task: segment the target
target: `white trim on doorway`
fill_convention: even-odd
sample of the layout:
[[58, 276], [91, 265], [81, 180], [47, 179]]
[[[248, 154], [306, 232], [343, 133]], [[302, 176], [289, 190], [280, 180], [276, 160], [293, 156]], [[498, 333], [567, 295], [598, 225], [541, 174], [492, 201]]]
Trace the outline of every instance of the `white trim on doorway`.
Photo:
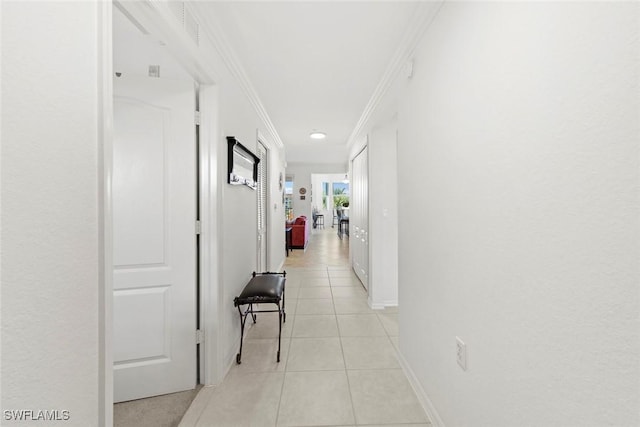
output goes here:
[[[200, 268], [201, 284], [200, 314], [201, 326], [204, 330], [204, 343], [200, 347], [200, 361], [201, 382], [208, 386], [222, 381], [225, 371], [219, 333], [223, 330], [220, 292], [219, 255], [220, 206], [217, 201], [220, 193], [220, 184], [218, 178], [219, 138], [217, 125], [218, 109], [218, 90], [214, 84], [216, 77], [203, 54], [193, 46], [189, 38], [180, 34], [181, 29], [173, 23], [166, 4], [154, 2], [121, 2], [116, 4], [134, 18], [166, 39], [171, 41], [172, 53], [179, 52], [178, 60], [200, 85], [200, 109], [203, 117], [200, 128], [200, 201], [201, 207]], [[100, 143], [102, 148], [98, 162], [100, 186], [98, 190], [101, 210], [100, 243], [101, 257], [99, 291], [99, 339], [100, 347], [99, 370], [100, 374], [98, 396], [99, 426], [110, 427], [113, 423], [113, 309], [112, 256], [113, 252], [112, 233], [112, 198], [111, 191], [113, 135], [113, 56], [112, 35], [114, 2], [102, 2], [98, 12], [98, 36], [96, 41], [98, 50], [98, 79]]]
[[98, 181], [99, 249], [99, 287], [98, 298], [99, 316], [98, 341], [99, 345], [98, 416], [98, 427], [108, 427], [113, 425], [113, 365], [112, 342], [113, 308], [113, 289], [112, 278], [113, 264], [111, 186], [111, 179], [113, 167], [112, 160], [113, 118], [113, 87], [112, 2], [101, 2], [97, 10], [98, 87], [98, 141], [99, 145], [98, 156]]
[[200, 90], [200, 109], [202, 120], [200, 127], [200, 177], [200, 216], [201, 224], [200, 247], [200, 324], [204, 331], [204, 342], [200, 347], [200, 362], [201, 384], [214, 385], [222, 381], [226, 370], [223, 362], [224, 356], [222, 346], [221, 332], [223, 328], [223, 317], [221, 275], [219, 246], [222, 212], [219, 200], [222, 184], [218, 178], [219, 140], [218, 122], [205, 118], [218, 117], [218, 87], [214, 85], [201, 85]]

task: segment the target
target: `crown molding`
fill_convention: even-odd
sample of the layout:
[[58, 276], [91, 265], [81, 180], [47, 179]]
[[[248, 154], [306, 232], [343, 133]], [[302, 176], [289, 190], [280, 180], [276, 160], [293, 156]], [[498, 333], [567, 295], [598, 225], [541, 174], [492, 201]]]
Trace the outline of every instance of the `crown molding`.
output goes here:
[[426, 1], [422, 2], [417, 6], [416, 11], [401, 41], [383, 75], [347, 141], [347, 149], [351, 150], [365, 128], [379, 104], [381, 103], [388, 90], [394, 82], [398, 74], [405, 66], [409, 60], [422, 36], [440, 10], [445, 0], [436, 1]]
[[218, 51], [224, 63], [246, 96], [265, 126], [267, 132], [276, 146], [284, 149], [284, 145], [278, 133], [265, 108], [236, 54], [222, 30], [216, 19], [207, 9], [202, 7], [200, 2], [191, 2], [190, 6], [198, 12], [198, 16], [206, 17], [208, 24], [201, 26], [204, 33]]

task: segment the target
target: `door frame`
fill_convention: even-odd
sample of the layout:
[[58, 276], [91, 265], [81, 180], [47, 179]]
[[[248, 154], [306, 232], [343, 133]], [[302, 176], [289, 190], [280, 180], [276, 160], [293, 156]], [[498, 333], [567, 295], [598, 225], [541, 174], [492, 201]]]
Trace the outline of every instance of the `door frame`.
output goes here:
[[113, 262], [111, 177], [113, 170], [112, 156], [113, 152], [113, 46], [112, 41], [113, 27], [112, 2], [99, 2], [97, 6], [97, 39], [98, 56], [97, 65], [98, 103], [97, 107], [99, 132], [98, 137], [98, 206], [99, 234], [98, 238], [99, 248], [98, 284], [99, 288], [98, 297], [99, 315], [98, 341], [99, 369], [98, 388], [98, 426], [103, 427], [113, 426], [113, 280]]
[[[220, 139], [218, 125], [218, 89], [214, 82], [218, 80], [200, 51], [189, 44], [189, 39], [184, 36], [180, 27], [170, 19], [171, 13], [163, 3], [147, 2], [120, 2], [134, 18], [149, 25], [163, 38], [171, 41], [172, 51], [200, 86], [200, 109], [201, 115], [199, 151], [200, 214], [201, 228], [199, 254], [200, 272], [200, 324], [204, 331], [204, 341], [200, 346], [200, 383], [207, 385], [217, 384], [223, 379], [224, 369], [222, 349], [220, 343], [222, 324], [222, 305], [219, 251], [221, 224], [221, 207], [218, 201], [222, 185], [218, 177], [218, 166]], [[98, 175], [99, 254], [100, 258], [98, 284], [99, 289], [98, 368], [98, 427], [109, 427], [113, 425], [113, 247], [111, 178], [113, 171], [112, 155], [113, 151], [113, 1], [97, 2], [96, 9], [97, 32], [96, 45], [97, 49], [98, 137], [99, 148], [97, 161]]]
[[222, 340], [223, 312], [223, 290], [220, 284], [222, 280], [221, 274], [220, 245], [222, 226], [222, 205], [219, 201], [222, 193], [223, 180], [219, 179], [218, 161], [220, 157], [220, 134], [217, 120], [209, 120], [205, 118], [218, 118], [219, 104], [219, 94], [217, 85], [207, 84], [200, 84], [200, 114], [201, 118], [199, 154], [200, 212], [201, 229], [199, 254], [200, 276], [200, 327], [204, 329], [204, 339], [200, 346], [200, 382], [205, 385], [219, 384], [223, 379], [225, 370], [223, 349], [219, 344]]
[[[270, 260], [269, 237], [271, 233], [269, 232], [271, 215], [269, 213], [270, 201], [269, 176], [270, 170], [269, 163], [270, 149], [268, 144], [260, 137], [260, 133], [258, 131], [257, 143], [257, 151], [260, 152], [260, 147], [261, 145], [265, 152], [264, 165], [264, 177], [266, 180], [264, 199], [264, 231], [264, 239], [259, 239], [260, 237], [259, 223], [258, 225], [257, 234], [257, 253], [256, 253], [258, 269], [262, 271], [270, 271]], [[261, 247], [263, 244], [261, 240], [264, 242], [264, 249], [265, 253], [261, 255]], [[259, 198], [259, 191], [256, 192], [258, 205], [261, 201]], [[260, 265], [264, 259], [265, 265]], [[260, 207], [257, 207], [257, 212], [259, 212]], [[258, 183], [259, 187], [262, 184]]]
[[278, 270], [280, 266], [273, 265], [274, 251], [271, 247], [273, 236], [277, 236], [280, 225], [275, 226], [274, 219], [275, 215], [271, 213], [272, 205], [274, 201], [274, 197], [280, 197], [284, 191], [284, 181], [282, 191], [276, 195], [272, 190], [271, 186], [273, 182], [278, 182], [278, 178], [272, 175], [276, 170], [280, 173], [280, 169], [274, 165], [271, 159], [272, 153], [277, 150], [271, 140], [267, 138], [257, 129], [257, 143], [261, 143], [266, 149], [267, 165], [266, 175], [267, 179], [266, 198], [265, 223], [267, 237], [266, 250], [266, 271]]

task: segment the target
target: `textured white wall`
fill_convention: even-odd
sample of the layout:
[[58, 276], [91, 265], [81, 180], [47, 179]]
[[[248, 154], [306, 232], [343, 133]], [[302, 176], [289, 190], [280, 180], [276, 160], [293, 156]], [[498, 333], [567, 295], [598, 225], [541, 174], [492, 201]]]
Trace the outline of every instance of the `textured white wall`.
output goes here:
[[[2, 410], [68, 410], [70, 419], [65, 426], [96, 426], [99, 422], [98, 318], [99, 274], [98, 180], [97, 69], [97, 4], [86, 2], [2, 2], [2, 164], [2, 368]], [[19, 425], [44, 425], [41, 420]], [[11, 424], [2, 413], [2, 424]]]
[[[222, 226], [222, 240], [220, 244], [220, 267], [223, 308], [223, 350], [225, 367], [234, 361], [238, 350], [240, 335], [240, 323], [237, 310], [233, 305], [233, 299], [240, 294], [256, 268], [257, 232], [257, 200], [256, 191], [244, 186], [227, 185], [227, 145], [226, 136], [235, 136], [239, 141], [253, 152], [257, 153], [257, 130], [266, 135], [264, 126], [244, 94], [226, 68], [222, 60], [211, 50], [213, 63], [220, 68], [215, 71], [219, 79], [216, 83], [219, 89], [219, 113], [216, 119], [220, 133], [220, 141], [218, 165], [221, 186]], [[285, 256], [284, 219], [284, 209], [281, 195], [278, 189], [278, 178], [280, 171], [284, 174], [282, 150], [274, 148], [270, 150], [269, 178], [271, 195], [271, 200], [268, 213], [270, 217], [269, 268], [275, 270], [282, 262]]]
[[[285, 235], [284, 231], [285, 225], [285, 212], [283, 200], [285, 170], [284, 163], [284, 149], [271, 148], [269, 151], [269, 178], [270, 176], [269, 188], [270, 200], [268, 204], [269, 237], [268, 260], [268, 271], [276, 271], [283, 264], [285, 256]], [[281, 172], [283, 180], [283, 187], [280, 191], [279, 184], [279, 178]]]
[[393, 306], [398, 304], [398, 213], [397, 146], [397, 120], [393, 119], [371, 130], [368, 147], [369, 172], [369, 234], [370, 238], [369, 247], [370, 256], [369, 269], [369, 301], [372, 307], [381, 308], [385, 306]]
[[[451, 3], [446, 2], [416, 51], [413, 78], [407, 80], [399, 114], [399, 220], [400, 348], [409, 366], [446, 426], [639, 426], [639, 310], [638, 295], [640, 247], [639, 219], [640, 51], [639, 3]], [[468, 346], [468, 370], [464, 373], [456, 364], [455, 336], [460, 336]]]
[[[233, 305], [233, 298], [239, 295], [256, 268], [257, 228], [256, 191], [243, 186], [227, 185], [227, 147], [226, 136], [234, 136], [244, 145], [256, 154], [257, 148], [256, 129], [261, 128], [262, 124], [246, 98], [226, 71], [220, 71], [220, 117], [221, 139], [220, 156], [218, 164], [222, 186], [222, 222], [223, 226], [221, 248], [222, 287], [224, 292], [226, 335], [224, 346], [225, 361], [235, 360], [239, 342], [239, 321], [237, 311]], [[269, 211], [272, 221], [269, 251], [270, 268], [275, 269], [281, 264], [284, 257], [284, 210], [282, 206], [282, 196], [278, 193], [272, 193], [272, 201]], [[278, 172], [283, 171], [280, 153], [276, 150], [271, 150], [270, 188], [272, 192], [277, 186]], [[278, 208], [274, 210], [273, 203], [278, 204]], [[278, 217], [283, 219], [278, 222]]]

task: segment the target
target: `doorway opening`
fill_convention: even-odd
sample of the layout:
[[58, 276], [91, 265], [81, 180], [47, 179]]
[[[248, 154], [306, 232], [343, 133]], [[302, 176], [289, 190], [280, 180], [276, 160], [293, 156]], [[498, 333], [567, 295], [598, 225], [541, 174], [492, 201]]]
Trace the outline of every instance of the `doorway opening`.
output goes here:
[[195, 116], [199, 103], [199, 86], [163, 46], [153, 43], [140, 25], [119, 3], [115, 3], [112, 14], [114, 113], [112, 175], [113, 283], [113, 342], [112, 346], [113, 366], [114, 402], [127, 402], [114, 405], [114, 425], [121, 427], [138, 424], [142, 407], [151, 424], [154, 416], [167, 417], [171, 413], [184, 413], [195, 396], [200, 379], [198, 337], [200, 313], [198, 232], [200, 205], [199, 196], [199, 126]]

